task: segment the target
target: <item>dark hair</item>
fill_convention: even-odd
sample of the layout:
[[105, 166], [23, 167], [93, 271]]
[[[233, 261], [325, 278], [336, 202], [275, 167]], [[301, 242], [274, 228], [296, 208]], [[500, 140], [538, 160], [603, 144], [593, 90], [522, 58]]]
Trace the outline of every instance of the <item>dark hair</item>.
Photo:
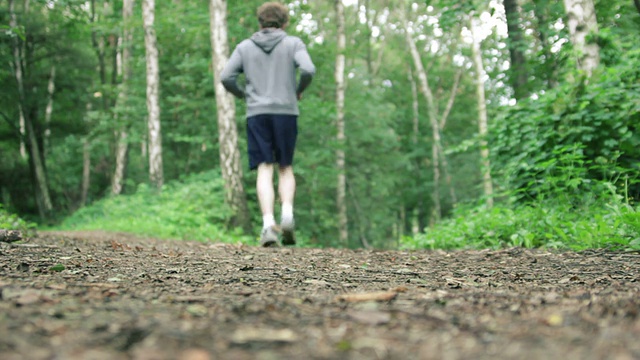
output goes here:
[[288, 8], [282, 4], [277, 2], [267, 2], [260, 6], [257, 11], [257, 14], [260, 25], [263, 28], [282, 28], [288, 23], [289, 19]]

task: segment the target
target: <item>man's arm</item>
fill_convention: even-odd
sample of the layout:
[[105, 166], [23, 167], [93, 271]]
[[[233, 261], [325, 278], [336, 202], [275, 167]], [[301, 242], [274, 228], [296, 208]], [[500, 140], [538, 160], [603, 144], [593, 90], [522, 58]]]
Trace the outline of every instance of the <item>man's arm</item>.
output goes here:
[[299, 99], [301, 95], [311, 82], [315, 73], [316, 69], [304, 44], [300, 39], [297, 40], [294, 56], [295, 64], [299, 68], [300, 72], [300, 80], [297, 89], [297, 95]]
[[237, 47], [232, 54], [229, 60], [221, 73], [221, 82], [227, 91], [228, 91], [238, 98], [245, 99], [245, 91], [239, 87], [237, 80], [239, 74], [243, 72], [241, 56]]

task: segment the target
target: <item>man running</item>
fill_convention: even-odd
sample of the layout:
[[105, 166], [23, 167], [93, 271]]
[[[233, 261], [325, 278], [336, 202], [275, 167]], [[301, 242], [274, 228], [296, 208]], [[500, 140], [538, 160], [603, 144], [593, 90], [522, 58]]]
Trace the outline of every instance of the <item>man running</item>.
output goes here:
[[[274, 162], [279, 164], [279, 182], [278, 191], [282, 203], [280, 228], [282, 232], [282, 244], [287, 245], [295, 245], [293, 206], [296, 184], [292, 166], [297, 134], [298, 102], [315, 74], [315, 67], [302, 40], [285, 32], [289, 19], [287, 7], [277, 2], [267, 2], [258, 8], [257, 15], [261, 30], [239, 44], [235, 49], [221, 74], [221, 82], [227, 90], [238, 98], [246, 99], [247, 109], [247, 128], [249, 163], [251, 170], [257, 169], [257, 178], [256, 187], [263, 219], [263, 229], [261, 233], [260, 245], [266, 247], [278, 245], [278, 228], [275, 221], [274, 212], [275, 193], [273, 184]], [[237, 78], [242, 72], [245, 76], [246, 84], [243, 89], [238, 83]], [[296, 69], [300, 70], [300, 81], [296, 77]]]

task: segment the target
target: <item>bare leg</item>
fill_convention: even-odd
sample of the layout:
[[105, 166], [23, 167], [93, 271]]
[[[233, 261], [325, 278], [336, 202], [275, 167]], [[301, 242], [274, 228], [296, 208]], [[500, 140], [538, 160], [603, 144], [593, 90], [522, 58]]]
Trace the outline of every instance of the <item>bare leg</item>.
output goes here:
[[292, 221], [293, 219], [293, 205], [296, 187], [296, 184], [292, 166], [288, 166], [284, 167], [280, 167], [279, 172], [279, 195], [282, 202], [282, 214], [281, 214], [283, 222]]
[[274, 210], [274, 203], [275, 195], [273, 185], [273, 164], [262, 163], [258, 166], [257, 173], [256, 188], [262, 214], [263, 218], [263, 228], [267, 228], [275, 225]]
[[296, 242], [294, 230], [293, 204], [296, 185], [292, 167], [290, 166], [285, 167], [280, 167], [279, 176], [279, 192], [282, 203], [281, 223], [282, 233], [282, 241], [283, 245], [294, 245]]

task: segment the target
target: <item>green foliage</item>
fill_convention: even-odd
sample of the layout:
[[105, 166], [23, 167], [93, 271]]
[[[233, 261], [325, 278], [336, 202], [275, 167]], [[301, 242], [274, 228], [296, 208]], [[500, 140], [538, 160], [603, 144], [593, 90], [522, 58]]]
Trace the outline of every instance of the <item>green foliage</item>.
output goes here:
[[18, 215], [11, 213], [5, 209], [0, 202], [0, 229], [11, 230], [17, 230], [21, 231], [24, 237], [33, 237], [36, 232], [36, 224], [27, 221], [19, 217]]
[[632, 64], [640, 63], [640, 50], [628, 53], [628, 59], [616, 67], [605, 69], [587, 82], [583, 80], [573, 83], [567, 83], [542, 95], [536, 100], [527, 101], [504, 112], [493, 127], [489, 141], [492, 146], [493, 164], [497, 174], [505, 179], [504, 188], [524, 190], [518, 195], [522, 199], [535, 197], [542, 193], [545, 182], [540, 180], [541, 176], [554, 176], [565, 173], [567, 169], [550, 166], [557, 163], [558, 156], [574, 147], [584, 154], [584, 163], [571, 164], [573, 171], [588, 164], [588, 171], [580, 176], [584, 179], [605, 179], [609, 176], [607, 167], [589, 165], [598, 164], [603, 165], [610, 164], [609, 169], [617, 167], [637, 172], [640, 166], [640, 134], [637, 129], [640, 119], [640, 87], [636, 81], [640, 76], [640, 67]]
[[224, 204], [224, 188], [221, 176], [213, 171], [188, 176], [181, 181], [171, 181], [159, 193], [145, 184], [139, 186], [135, 194], [106, 198], [79, 210], [63, 221], [59, 228], [63, 230], [101, 230], [127, 232], [160, 238], [231, 242], [249, 242], [253, 240], [237, 231], [226, 230], [226, 222], [230, 215], [229, 210]]
[[[554, 154], [554, 159], [539, 165], [544, 171], [521, 192], [533, 193], [529, 188], [535, 188], [536, 198], [528, 203], [504, 202], [492, 209], [481, 206], [459, 208], [452, 219], [446, 220], [412, 239], [405, 239], [404, 245], [411, 248], [494, 248], [515, 246], [532, 247], [584, 249], [589, 248], [640, 249], [640, 206], [634, 207], [628, 195], [628, 181], [618, 181], [626, 175], [624, 169], [620, 172], [615, 167], [589, 163], [578, 147]], [[608, 180], [596, 180], [587, 178], [588, 174], [597, 171], [606, 171], [612, 177]], [[618, 188], [615, 183], [622, 184]]]
[[489, 210], [483, 207], [460, 210], [451, 218], [445, 220], [432, 229], [427, 229], [424, 234], [420, 234], [413, 238], [402, 239], [404, 248], [451, 249], [471, 249], [513, 247], [536, 247], [581, 250], [591, 248], [630, 249], [640, 250], [640, 208], [633, 208], [625, 204], [616, 204], [614, 210], [604, 206], [587, 208], [580, 212], [565, 206], [553, 206], [543, 202], [512, 207], [501, 205]]

